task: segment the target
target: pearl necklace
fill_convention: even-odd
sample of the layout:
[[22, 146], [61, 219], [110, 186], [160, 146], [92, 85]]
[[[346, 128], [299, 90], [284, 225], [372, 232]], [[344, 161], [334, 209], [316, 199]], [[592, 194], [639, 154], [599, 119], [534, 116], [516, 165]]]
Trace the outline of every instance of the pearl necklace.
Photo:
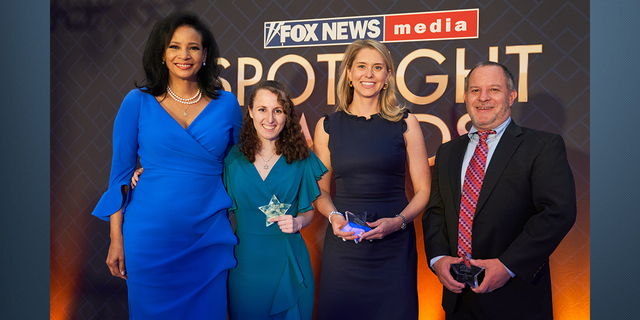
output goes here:
[[269, 159], [265, 161], [263, 156], [259, 153], [259, 155], [265, 163], [264, 162], [263, 169], [266, 170], [269, 168], [268, 163], [273, 157], [275, 154], [275, 152], [274, 152]]
[[167, 86], [167, 91], [169, 94], [176, 102], [187, 105], [188, 106], [184, 109], [183, 110], [183, 114], [186, 118], [188, 115], [187, 111], [190, 106], [200, 101], [202, 96], [201, 91], [201, 89], [198, 89], [198, 92], [192, 97], [187, 99], [179, 97], [178, 95], [174, 93], [170, 87], [171, 86]]

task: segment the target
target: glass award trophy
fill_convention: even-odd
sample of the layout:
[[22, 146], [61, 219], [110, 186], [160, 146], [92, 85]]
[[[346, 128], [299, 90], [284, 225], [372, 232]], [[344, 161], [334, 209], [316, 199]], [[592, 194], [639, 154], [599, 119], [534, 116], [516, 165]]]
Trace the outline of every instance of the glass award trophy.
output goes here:
[[464, 283], [468, 285], [472, 288], [477, 288], [482, 281], [484, 277], [484, 267], [475, 266], [470, 264], [470, 257], [465, 257], [462, 263], [455, 264], [451, 264], [450, 272], [454, 279], [459, 282]]
[[271, 199], [269, 204], [259, 207], [259, 211], [260, 209], [266, 216], [266, 226], [268, 227], [275, 222], [269, 222], [269, 219], [280, 216], [284, 215], [292, 204], [281, 203], [274, 194]]
[[366, 223], [367, 212], [365, 211], [357, 215], [347, 211], [345, 213], [347, 224], [340, 231], [347, 232], [353, 232], [358, 238], [354, 239], [355, 243], [359, 243], [361, 235], [365, 232], [372, 230]]

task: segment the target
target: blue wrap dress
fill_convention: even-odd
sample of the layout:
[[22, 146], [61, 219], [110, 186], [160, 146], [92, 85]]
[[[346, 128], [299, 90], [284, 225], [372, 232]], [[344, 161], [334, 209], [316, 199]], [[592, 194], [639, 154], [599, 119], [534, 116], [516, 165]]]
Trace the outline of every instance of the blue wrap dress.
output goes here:
[[[231, 93], [222, 91], [217, 99], [211, 101], [186, 129], [174, 120], [157, 101], [155, 97], [135, 89], [125, 97], [114, 123], [112, 164], [109, 187], [100, 200], [92, 214], [104, 220], [123, 207], [123, 237], [128, 290], [130, 319], [226, 319], [227, 295], [226, 285], [228, 270], [236, 265], [232, 247], [237, 243], [228, 219], [227, 210], [232, 204], [222, 182], [223, 160], [228, 151], [237, 142], [242, 116], [237, 100]], [[144, 171], [143, 177], [134, 190], [124, 195], [121, 189], [129, 184], [139, 155]]]

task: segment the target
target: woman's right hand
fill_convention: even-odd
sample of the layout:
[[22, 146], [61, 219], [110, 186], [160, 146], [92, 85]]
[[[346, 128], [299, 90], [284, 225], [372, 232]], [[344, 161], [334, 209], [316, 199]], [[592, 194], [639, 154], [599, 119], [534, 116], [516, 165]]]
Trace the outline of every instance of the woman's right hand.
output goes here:
[[333, 231], [336, 236], [343, 239], [344, 241], [349, 240], [353, 240], [358, 238], [358, 236], [354, 235], [354, 231], [346, 232], [342, 231], [342, 229], [347, 223], [346, 219], [340, 215], [336, 214], [331, 214], [329, 217], [331, 225], [332, 225]]
[[143, 173], [144, 169], [142, 167], [138, 169], [134, 172], [134, 173], [131, 179], [131, 187], [133, 190], [137, 184], [137, 183], [139, 180], [140, 175]]
[[127, 274], [125, 268], [125, 262], [123, 242], [122, 238], [118, 239], [112, 240], [109, 249], [108, 255], [106, 261], [112, 275], [123, 279], [127, 281]]

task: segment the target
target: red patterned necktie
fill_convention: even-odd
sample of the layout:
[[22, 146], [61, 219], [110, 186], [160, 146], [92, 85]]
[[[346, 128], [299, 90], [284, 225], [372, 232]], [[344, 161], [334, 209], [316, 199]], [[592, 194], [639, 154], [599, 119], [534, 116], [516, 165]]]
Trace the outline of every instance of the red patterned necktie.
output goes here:
[[486, 140], [489, 134], [496, 134], [493, 130], [478, 132], [479, 136], [479, 140], [469, 164], [465, 175], [461, 200], [458, 230], [458, 256], [463, 258], [465, 264], [470, 267], [471, 249], [471, 239], [473, 219], [475, 213], [477, 201], [484, 178], [488, 147]]

